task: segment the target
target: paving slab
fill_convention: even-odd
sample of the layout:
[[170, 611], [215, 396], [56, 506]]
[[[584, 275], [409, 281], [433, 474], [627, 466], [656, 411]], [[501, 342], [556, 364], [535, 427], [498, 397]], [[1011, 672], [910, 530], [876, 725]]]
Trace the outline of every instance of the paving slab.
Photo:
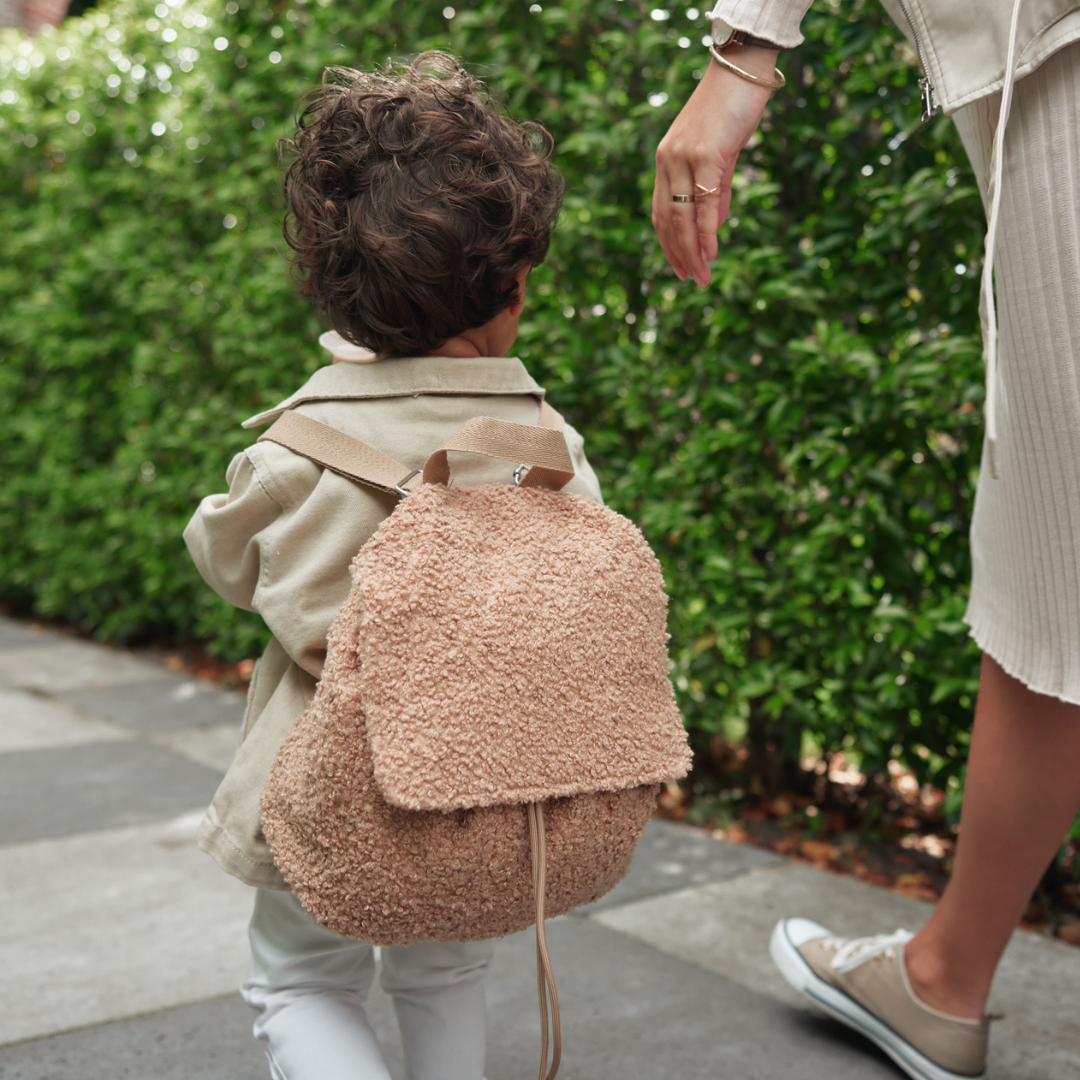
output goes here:
[[231, 764], [240, 739], [241, 725], [236, 722], [145, 735], [146, 741], [165, 750], [224, 774]]
[[[154, 677], [155, 665], [86, 641], [42, 635], [34, 644], [0, 650], [0, 685], [12, 688], [34, 690], [50, 695], [56, 695], [79, 689], [103, 689], [120, 684], [144, 682]], [[159, 678], [168, 682], [170, 673], [161, 668]]]
[[96, 1026], [52, 1037], [0, 1048], [0, 1080], [270, 1080], [264, 1053], [250, 1034], [254, 1013], [237, 994], [224, 999], [201, 1002], [120, 1022]]
[[716, 972], [755, 991], [796, 1006], [803, 1000], [792, 990], [775, 969], [768, 954], [768, 937], [779, 918], [797, 914], [816, 920], [829, 927], [842, 927], [849, 937], [894, 930], [902, 925], [915, 931], [928, 917], [932, 905], [845, 878], [784, 861], [776, 866], [756, 870], [740, 878], [609, 909], [593, 917], [601, 924]]
[[[562, 1004], [563, 1034], [562, 1080], [650, 1080], [670, 1076], [699, 1080], [896, 1080], [898, 1074], [882, 1056], [869, 1052], [835, 1025], [807, 1023], [801, 1014], [694, 966], [617, 935], [587, 920], [561, 919], [549, 924], [548, 937]], [[105, 1080], [265, 1080], [268, 1072], [250, 1030], [253, 1014], [234, 996], [0, 1050], [0, 1076], [5, 1080]], [[517, 1080], [534, 1074], [538, 1065], [539, 1033], [533, 934], [530, 930], [500, 942], [488, 981], [488, 1080]], [[390, 1001], [376, 988], [369, 1001], [369, 1015], [384, 1047], [393, 1080], [404, 1080], [400, 1047]]]
[[[560, 1070], [560, 1080], [651, 1080], [672, 1076], [693, 1080], [856, 1080], [896, 1080], [895, 1071], [882, 1055], [866, 1054], [852, 1039], [835, 1039], [833, 1030], [790, 1022], [797, 1013], [786, 1006], [753, 993], [694, 964], [682, 961], [605, 929], [593, 920], [562, 918], [549, 923], [548, 940], [562, 1007], [564, 1067]], [[539, 1046], [535, 972], [535, 941], [531, 930], [506, 939], [498, 949], [492, 974], [488, 1080], [515, 1080], [536, 1072]]]
[[73, 689], [59, 694], [65, 702], [84, 713], [114, 721], [139, 732], [165, 732], [228, 723], [240, 726], [245, 708], [245, 696], [201, 680], [195, 680], [162, 670], [144, 661], [143, 681], [127, 681], [108, 686]]
[[738, 876], [758, 867], [786, 865], [784, 857], [763, 849], [716, 839], [699, 829], [675, 822], [653, 819], [648, 823], [635, 851], [632, 865], [626, 877], [609, 893], [591, 905], [578, 909], [575, 915], [584, 915], [650, 896]]
[[158, 748], [132, 740], [16, 751], [0, 755], [0, 844], [12, 844], [124, 826], [169, 820], [181, 814], [209, 804], [222, 778], [218, 772]]
[[[773, 868], [763, 868], [734, 879], [667, 894], [599, 912], [593, 920], [771, 998], [800, 1008], [804, 1004], [776, 972], [768, 956], [768, 938], [777, 919], [801, 914], [850, 937], [890, 931], [900, 927], [916, 930], [928, 917], [933, 905], [796, 863]], [[1073, 1080], [1080, 1075], [1080, 1029], [1074, 1020], [1080, 1000], [1080, 949], [1027, 932], [1017, 930], [1002, 962], [991, 998], [990, 1011], [1005, 1012], [1007, 1020], [995, 1026], [988, 1080]]]
[[88, 742], [111, 741], [131, 738], [131, 733], [120, 726], [108, 721], [83, 716], [55, 701], [22, 691], [0, 689], [0, 753], [57, 746], [69, 746]]
[[39, 642], [43, 637], [50, 636], [42, 627], [29, 625], [22, 622], [0, 615], [0, 650], [31, 646]]
[[[119, 830], [0, 848], [0, 953], [4, 961], [0, 984], [0, 1045], [234, 992], [248, 972], [247, 930], [253, 891], [227, 875], [196, 847], [194, 838], [201, 811], [167, 824]], [[75, 1060], [72, 1075], [90, 1076], [86, 1060]], [[155, 1080], [150, 1071], [139, 1080]]]

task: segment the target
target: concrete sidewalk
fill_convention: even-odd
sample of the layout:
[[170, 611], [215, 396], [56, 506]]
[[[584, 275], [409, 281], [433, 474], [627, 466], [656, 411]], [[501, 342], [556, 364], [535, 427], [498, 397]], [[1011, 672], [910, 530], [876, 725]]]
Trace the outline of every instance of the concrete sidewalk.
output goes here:
[[[250, 892], [196, 849], [193, 833], [235, 746], [243, 704], [238, 695], [167, 671], [153, 662], [0, 620], [0, 1079], [15, 1080], [266, 1080], [268, 1069], [250, 1033], [252, 1014], [235, 992], [245, 973]], [[550, 923], [548, 935], [563, 1007], [564, 1080], [653, 1080], [672, 1075], [689, 1080], [895, 1080], [900, 1075], [885, 1058], [837, 1025], [804, 1010], [772, 968], [767, 953], [768, 934], [778, 916], [799, 913], [856, 934], [921, 925], [930, 905], [799, 865], [758, 849], [718, 841], [686, 827], [655, 821], [646, 832], [630, 876], [598, 905]], [[1008, 1017], [994, 1028], [990, 1080], [1076, 1080], [1080, 1075], [1080, 950], [1018, 931], [1003, 964], [991, 1006]], [[534, 1076], [539, 1044], [532, 932], [508, 938], [500, 947], [489, 985], [489, 1080]], [[404, 1076], [390, 1002], [376, 990], [370, 1008], [397, 1078]]]

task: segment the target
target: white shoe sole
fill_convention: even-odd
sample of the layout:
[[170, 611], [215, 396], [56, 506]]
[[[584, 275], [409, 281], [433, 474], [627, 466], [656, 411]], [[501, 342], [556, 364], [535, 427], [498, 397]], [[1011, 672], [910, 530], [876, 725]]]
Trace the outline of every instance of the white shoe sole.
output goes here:
[[822, 1011], [872, 1041], [892, 1059], [912, 1080], [981, 1080], [987, 1074], [960, 1074], [943, 1068], [924, 1055], [890, 1027], [847, 995], [821, 979], [805, 961], [787, 934], [785, 919], [775, 926], [770, 942], [770, 954], [780, 973], [794, 989], [804, 994]]

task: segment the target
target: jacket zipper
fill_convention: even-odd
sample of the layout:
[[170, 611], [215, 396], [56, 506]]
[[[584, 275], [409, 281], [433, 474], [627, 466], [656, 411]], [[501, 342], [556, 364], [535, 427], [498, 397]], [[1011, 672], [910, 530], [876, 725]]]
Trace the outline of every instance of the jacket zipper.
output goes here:
[[912, 31], [912, 37], [923, 73], [923, 77], [919, 79], [919, 85], [922, 107], [921, 119], [924, 124], [939, 111], [940, 107], [935, 90], [929, 77], [929, 71], [921, 41], [905, 0], [896, 0]]

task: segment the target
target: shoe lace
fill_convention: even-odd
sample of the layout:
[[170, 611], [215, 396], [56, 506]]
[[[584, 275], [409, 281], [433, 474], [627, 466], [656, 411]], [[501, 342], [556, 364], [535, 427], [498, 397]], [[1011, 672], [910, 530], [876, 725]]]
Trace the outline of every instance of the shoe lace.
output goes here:
[[849, 972], [863, 963], [894, 948], [904, 945], [914, 937], [913, 933], [904, 929], [898, 929], [892, 933], [848, 940], [837, 938], [828, 938], [825, 944], [838, 949], [830, 962], [831, 969], [841, 974]]

